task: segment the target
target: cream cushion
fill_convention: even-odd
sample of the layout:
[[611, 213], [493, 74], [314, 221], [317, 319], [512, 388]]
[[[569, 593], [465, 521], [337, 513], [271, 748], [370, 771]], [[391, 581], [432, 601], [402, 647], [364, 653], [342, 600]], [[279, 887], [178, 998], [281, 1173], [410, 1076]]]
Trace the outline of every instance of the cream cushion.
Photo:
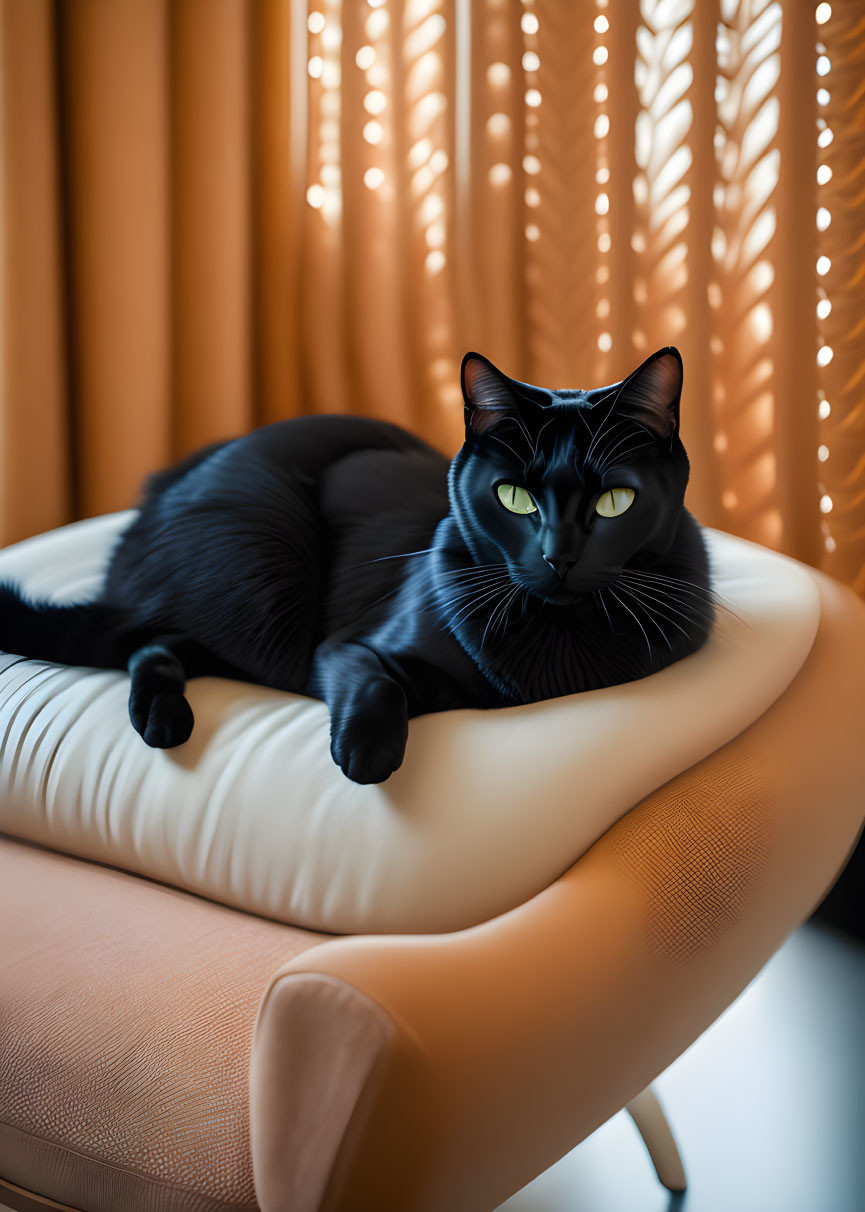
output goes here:
[[[801, 564], [712, 529], [707, 534], [716, 588], [734, 614], [722, 609], [709, 642], [698, 653], [642, 681], [517, 708], [442, 713], [412, 720], [404, 765], [384, 785], [357, 786], [346, 779], [330, 758], [328, 713], [322, 702], [217, 678], [194, 679], [187, 687], [196, 722], [190, 741], [171, 751], [150, 750], [132, 729], [127, 712], [128, 679], [126, 673], [62, 667], [0, 653], [0, 831], [136, 872], [284, 922], [332, 932], [441, 932], [473, 925], [521, 903], [550, 884], [622, 815], [653, 790], [731, 740], [764, 712], [793, 680], [811, 648], [820, 615], [817, 585]], [[68, 601], [95, 596], [115, 537], [134, 515], [127, 512], [84, 521], [25, 541], [0, 553], [0, 578], [19, 580], [30, 595]]]

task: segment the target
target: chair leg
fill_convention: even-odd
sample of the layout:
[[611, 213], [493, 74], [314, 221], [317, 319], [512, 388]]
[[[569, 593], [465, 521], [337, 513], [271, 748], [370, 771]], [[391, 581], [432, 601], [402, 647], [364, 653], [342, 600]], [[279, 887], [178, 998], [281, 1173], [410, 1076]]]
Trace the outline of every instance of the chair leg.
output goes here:
[[660, 1103], [650, 1085], [626, 1105], [626, 1109], [633, 1121], [646, 1147], [660, 1182], [670, 1191], [684, 1191], [687, 1185], [684, 1169], [672, 1131]]

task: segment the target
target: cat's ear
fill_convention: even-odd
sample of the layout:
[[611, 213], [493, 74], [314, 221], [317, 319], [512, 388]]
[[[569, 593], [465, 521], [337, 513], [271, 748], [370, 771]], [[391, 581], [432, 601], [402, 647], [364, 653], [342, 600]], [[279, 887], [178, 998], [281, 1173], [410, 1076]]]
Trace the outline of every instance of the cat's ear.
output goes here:
[[621, 384], [589, 393], [589, 398], [595, 397], [598, 404], [612, 392], [616, 392], [615, 408], [616, 414], [630, 417], [645, 427], [658, 439], [672, 441], [679, 428], [679, 408], [683, 379], [683, 366], [681, 356], [675, 347], [669, 346], [656, 351]]
[[509, 381], [488, 359], [474, 352], [469, 352], [463, 358], [461, 370], [461, 381], [465, 410], [466, 437], [481, 435], [499, 421], [514, 417], [517, 410], [514, 397], [508, 386]]

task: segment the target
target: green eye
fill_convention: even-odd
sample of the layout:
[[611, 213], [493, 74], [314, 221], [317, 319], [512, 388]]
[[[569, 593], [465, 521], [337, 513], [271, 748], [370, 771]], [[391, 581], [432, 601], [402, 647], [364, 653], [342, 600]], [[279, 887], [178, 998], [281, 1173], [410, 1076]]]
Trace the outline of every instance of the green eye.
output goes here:
[[608, 490], [601, 495], [596, 504], [596, 512], [603, 517], [615, 517], [625, 513], [634, 500], [635, 494], [631, 488], [623, 487]]
[[502, 483], [497, 486], [497, 494], [500, 501], [510, 512], [523, 515], [531, 514], [537, 511], [537, 507], [528, 491], [521, 487], [510, 484]]

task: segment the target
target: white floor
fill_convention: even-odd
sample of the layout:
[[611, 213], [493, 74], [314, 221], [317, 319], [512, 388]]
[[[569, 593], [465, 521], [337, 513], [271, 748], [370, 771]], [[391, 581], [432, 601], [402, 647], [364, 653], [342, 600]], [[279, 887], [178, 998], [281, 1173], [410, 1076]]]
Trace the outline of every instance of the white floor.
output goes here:
[[658, 1184], [648, 1157], [628, 1117], [621, 1112], [554, 1166], [507, 1201], [495, 1212], [864, 1212], [865, 1197], [865, 949], [822, 926], [808, 924], [792, 936], [740, 998], [656, 1083], [681, 1151], [690, 1187], [683, 1196], [673, 1196]]

